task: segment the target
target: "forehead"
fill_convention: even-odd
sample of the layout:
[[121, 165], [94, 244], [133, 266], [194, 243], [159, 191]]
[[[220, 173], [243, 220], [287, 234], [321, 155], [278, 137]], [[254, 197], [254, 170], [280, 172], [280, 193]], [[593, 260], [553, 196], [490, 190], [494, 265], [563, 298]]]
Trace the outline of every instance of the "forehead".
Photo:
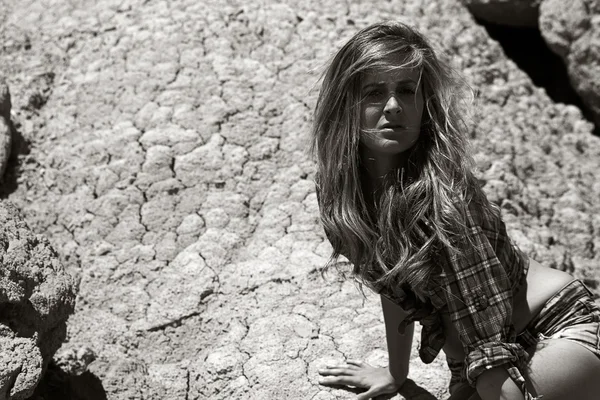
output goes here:
[[410, 81], [419, 82], [422, 68], [420, 67], [414, 66], [414, 58], [412, 64], [409, 56], [402, 54], [393, 54], [386, 57], [379, 62], [376, 62], [373, 68], [366, 71], [362, 79], [364, 84], [380, 82], [389, 82]]
[[421, 68], [399, 68], [397, 69], [382, 71], [377, 71], [367, 72], [362, 79], [364, 85], [379, 83], [385, 83], [412, 82], [417, 83], [420, 81], [421, 73]]

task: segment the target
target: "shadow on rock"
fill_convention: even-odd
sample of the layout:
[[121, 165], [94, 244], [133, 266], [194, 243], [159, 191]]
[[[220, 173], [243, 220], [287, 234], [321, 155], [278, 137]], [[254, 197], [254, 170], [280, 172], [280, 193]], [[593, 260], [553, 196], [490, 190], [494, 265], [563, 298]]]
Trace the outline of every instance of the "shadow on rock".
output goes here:
[[[365, 389], [350, 387], [342, 385], [331, 385], [328, 387], [335, 388], [345, 390], [353, 393], [357, 395], [358, 395], [365, 392]], [[388, 400], [392, 399], [396, 396], [396, 392], [391, 394], [385, 394], [375, 397], [379, 400]]]
[[98, 377], [89, 371], [86, 371], [79, 375], [75, 375], [69, 374], [64, 371], [53, 362], [48, 367], [47, 371], [37, 388], [33, 396], [28, 400], [107, 400], [107, 396], [101, 381]]
[[5, 199], [17, 189], [23, 161], [20, 156], [28, 155], [30, 152], [31, 143], [24, 138], [19, 129], [10, 119], [8, 123], [12, 138], [12, 144], [10, 153], [3, 176], [0, 176], [0, 198]]
[[436, 397], [424, 388], [418, 385], [412, 380], [408, 379], [401, 388], [398, 393], [405, 397], [408, 400], [438, 400]]
[[[397, 393], [403, 396], [407, 400], [439, 400], [426, 389], [418, 385], [411, 379], [407, 379], [401, 388]], [[329, 387], [334, 388], [345, 390], [353, 393], [357, 395], [366, 391], [363, 389], [350, 387], [342, 385], [328, 385]], [[388, 400], [393, 399], [396, 395], [396, 393], [390, 394], [377, 396], [377, 399], [384, 400]]]

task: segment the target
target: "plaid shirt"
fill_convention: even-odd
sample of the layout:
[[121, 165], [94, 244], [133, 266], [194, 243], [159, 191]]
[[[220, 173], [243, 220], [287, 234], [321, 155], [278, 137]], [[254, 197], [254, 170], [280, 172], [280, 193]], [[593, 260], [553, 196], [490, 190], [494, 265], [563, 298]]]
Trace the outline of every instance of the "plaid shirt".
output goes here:
[[445, 343], [441, 313], [448, 313], [453, 324], [459, 334], [466, 356], [462, 363], [448, 362], [452, 370], [460, 369], [462, 378], [466, 380], [473, 386], [481, 373], [495, 367], [504, 367], [513, 381], [518, 385], [527, 400], [534, 400], [533, 396], [527, 392], [522, 372], [528, 356], [523, 347], [515, 341], [516, 335], [512, 322], [512, 303], [514, 295], [526, 277], [530, 261], [508, 238], [505, 226], [500, 217], [490, 220], [485, 218], [472, 207], [467, 214], [466, 223], [469, 229], [469, 240], [461, 247], [466, 250], [457, 256], [442, 252], [437, 259], [441, 270], [431, 282], [428, 299], [419, 299], [408, 290], [394, 290], [395, 294], [381, 293], [402, 307], [409, 315], [398, 328], [401, 333], [405, 326], [417, 320], [423, 326], [419, 354], [425, 364], [433, 361]]

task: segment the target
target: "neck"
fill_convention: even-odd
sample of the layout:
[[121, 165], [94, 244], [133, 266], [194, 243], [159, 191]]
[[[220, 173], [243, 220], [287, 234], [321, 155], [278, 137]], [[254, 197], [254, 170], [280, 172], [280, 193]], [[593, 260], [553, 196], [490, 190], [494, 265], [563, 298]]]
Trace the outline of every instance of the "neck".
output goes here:
[[363, 181], [365, 191], [369, 194], [371, 194], [381, 189], [385, 177], [388, 173], [401, 167], [406, 163], [406, 157], [402, 154], [385, 154], [373, 152], [366, 148], [362, 148], [360, 154], [365, 173]]

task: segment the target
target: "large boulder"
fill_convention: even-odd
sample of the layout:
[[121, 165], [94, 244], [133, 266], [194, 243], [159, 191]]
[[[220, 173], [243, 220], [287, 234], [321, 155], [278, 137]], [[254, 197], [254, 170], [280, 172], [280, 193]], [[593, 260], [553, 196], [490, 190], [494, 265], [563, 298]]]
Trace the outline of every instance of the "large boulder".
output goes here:
[[596, 125], [600, 125], [600, 2], [593, 0], [574, 0], [565, 2], [561, 0], [460, 0], [475, 17], [484, 21], [500, 25], [538, 27], [543, 38], [550, 49], [562, 58], [567, 68], [570, 82], [573, 87], [589, 110]]
[[545, 0], [540, 4], [539, 27], [540, 31], [550, 49], [562, 57], [567, 67], [571, 83], [591, 112], [596, 124], [600, 126], [600, 3], [595, 0], [573, 0], [566, 2], [559, 0]]
[[74, 312], [75, 294], [75, 284], [71, 277], [65, 272], [55, 252], [46, 238], [35, 234], [29, 229], [16, 207], [3, 200], [0, 204], [0, 394], [0, 400], [23, 399], [31, 396], [49, 362], [66, 337], [66, 319]]
[[537, 25], [539, 0], [461, 0], [468, 8], [471, 13], [477, 18], [491, 23], [514, 26], [528, 26], [532, 27]]
[[11, 100], [8, 86], [2, 77], [0, 77], [0, 180], [3, 175], [10, 155], [11, 144], [12, 142], [10, 124], [10, 120]]

